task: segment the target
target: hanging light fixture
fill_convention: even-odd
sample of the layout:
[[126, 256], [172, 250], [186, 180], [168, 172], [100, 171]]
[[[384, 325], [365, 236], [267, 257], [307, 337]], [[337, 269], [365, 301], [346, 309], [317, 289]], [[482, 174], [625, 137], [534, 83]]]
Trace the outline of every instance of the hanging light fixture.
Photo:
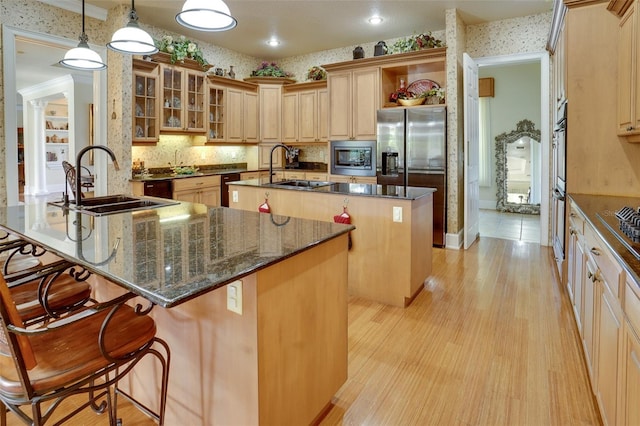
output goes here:
[[114, 33], [111, 40], [107, 45], [108, 48], [121, 53], [131, 54], [146, 55], [157, 53], [158, 49], [155, 44], [151, 36], [145, 31], [139, 27], [137, 14], [135, 10], [134, 0], [132, 0], [128, 24]]
[[80, 42], [77, 47], [70, 49], [65, 55], [63, 59], [59, 61], [59, 64], [69, 68], [81, 70], [103, 70], [107, 68], [106, 64], [102, 60], [99, 54], [91, 49], [88, 44], [88, 38], [85, 32], [85, 2], [82, 0], [82, 31], [79, 38]]
[[176, 15], [176, 21], [180, 24], [191, 29], [203, 31], [224, 31], [232, 29], [237, 25], [237, 20], [230, 15], [230, 10], [223, 0], [186, 0], [182, 8], [181, 12]]

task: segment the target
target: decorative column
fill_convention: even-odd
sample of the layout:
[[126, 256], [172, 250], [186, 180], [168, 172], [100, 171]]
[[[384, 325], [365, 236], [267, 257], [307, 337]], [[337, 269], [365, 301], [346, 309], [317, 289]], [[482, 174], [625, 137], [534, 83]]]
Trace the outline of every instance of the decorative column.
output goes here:
[[45, 109], [47, 102], [43, 100], [31, 100], [30, 104], [33, 110], [31, 126], [33, 130], [31, 134], [33, 139], [29, 142], [32, 148], [31, 153], [31, 159], [32, 165], [24, 168], [29, 170], [32, 178], [31, 191], [32, 195], [39, 196], [48, 194], [46, 182], [46, 162], [45, 155], [46, 151], [45, 116]]

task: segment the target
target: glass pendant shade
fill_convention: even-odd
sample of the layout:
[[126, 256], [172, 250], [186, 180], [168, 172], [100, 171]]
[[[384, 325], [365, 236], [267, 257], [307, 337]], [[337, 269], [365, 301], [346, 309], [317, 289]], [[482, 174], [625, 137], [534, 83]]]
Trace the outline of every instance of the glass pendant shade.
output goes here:
[[228, 6], [221, 0], [186, 0], [184, 4], [181, 12], [176, 15], [176, 21], [187, 28], [203, 31], [225, 31], [234, 28], [237, 24], [236, 19], [231, 16]]
[[107, 44], [107, 47], [113, 50], [122, 53], [137, 54], [141, 55], [152, 54], [159, 52], [153, 41], [152, 37], [146, 32], [140, 28], [136, 22], [130, 21], [127, 26], [120, 29], [115, 32], [112, 37], [111, 42]]
[[102, 59], [98, 53], [89, 48], [87, 42], [82, 40], [82, 37], [81, 40], [77, 47], [70, 49], [59, 63], [64, 66], [69, 68], [81, 70], [102, 70], [107, 68], [106, 64], [102, 63]]
[[107, 45], [108, 48], [121, 53], [144, 55], [157, 53], [158, 49], [155, 44], [151, 36], [145, 31], [138, 26], [138, 18], [132, 0], [132, 6], [129, 15], [130, 20], [126, 26], [116, 31], [113, 35], [111, 40]]
[[85, 2], [82, 0], [82, 31], [79, 39], [80, 41], [77, 47], [69, 50], [65, 55], [63, 59], [59, 61], [59, 64], [69, 68], [80, 70], [103, 70], [107, 68], [106, 64], [102, 60], [99, 54], [91, 49], [88, 44], [88, 37], [85, 32]]

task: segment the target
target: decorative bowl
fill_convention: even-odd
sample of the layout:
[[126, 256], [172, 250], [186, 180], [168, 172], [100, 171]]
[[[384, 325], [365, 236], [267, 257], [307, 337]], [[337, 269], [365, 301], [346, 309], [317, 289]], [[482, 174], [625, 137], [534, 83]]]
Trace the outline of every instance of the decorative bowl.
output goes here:
[[398, 103], [401, 105], [406, 106], [415, 106], [423, 104], [425, 100], [425, 98], [413, 98], [411, 99], [398, 99]]

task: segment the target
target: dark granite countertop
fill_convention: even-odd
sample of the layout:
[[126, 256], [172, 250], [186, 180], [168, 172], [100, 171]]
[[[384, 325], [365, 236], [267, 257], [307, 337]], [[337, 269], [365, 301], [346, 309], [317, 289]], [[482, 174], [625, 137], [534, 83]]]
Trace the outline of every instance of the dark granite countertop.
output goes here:
[[163, 307], [172, 307], [241, 278], [354, 229], [349, 225], [286, 217], [183, 202], [160, 208], [95, 217], [72, 211], [65, 215], [60, 207], [41, 202], [9, 207], [0, 207], [0, 226], [44, 247], [57, 255], [70, 260]]
[[233, 173], [239, 173], [246, 172], [246, 169], [221, 169], [219, 170], [199, 171], [195, 173], [191, 174], [186, 174], [164, 173], [159, 173], [143, 176], [138, 176], [134, 177], [129, 181], [134, 182], [147, 182], [151, 181], [181, 179], [186, 178], [206, 176], [210, 176], [226, 174]]
[[[172, 172], [170, 167], [152, 168], [149, 169], [149, 174], [145, 175], [136, 175], [129, 181], [134, 182], [142, 182], [172, 179], [177, 179], [193, 177], [219, 175], [225, 174], [258, 171], [267, 171], [265, 170], [258, 170], [248, 169], [246, 163], [240, 163], [238, 164], [206, 165], [198, 166], [198, 172], [191, 174], [177, 174]], [[295, 167], [276, 168], [274, 171], [290, 171], [313, 172], [327, 172], [327, 165], [324, 163], [308, 162], [301, 162]]]
[[317, 193], [356, 196], [363, 196], [383, 198], [405, 199], [412, 200], [420, 198], [435, 192], [437, 188], [415, 187], [410, 187], [391, 185], [363, 184], [364, 183], [333, 183], [326, 185], [312, 188], [314, 189], [289, 186], [281, 186], [276, 183], [270, 184], [268, 178], [232, 182], [228, 184], [233, 185], [237, 185], [288, 190], [301, 191], [308, 191]]
[[635, 281], [636, 283], [640, 283], [640, 262], [618, 239], [596, 215], [612, 215], [623, 207], [627, 206], [635, 208], [640, 207], [640, 198], [612, 196], [579, 194], [568, 194], [569, 198], [571, 198], [590, 224], [604, 241], [613, 254], [623, 267]]

